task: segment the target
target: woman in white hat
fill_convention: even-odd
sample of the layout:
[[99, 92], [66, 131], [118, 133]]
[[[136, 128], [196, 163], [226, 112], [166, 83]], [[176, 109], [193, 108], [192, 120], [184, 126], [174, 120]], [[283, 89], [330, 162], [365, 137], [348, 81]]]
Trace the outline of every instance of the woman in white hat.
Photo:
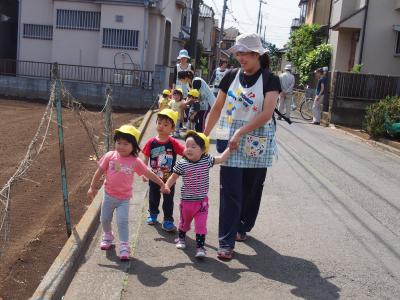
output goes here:
[[190, 57], [187, 50], [183, 49], [179, 51], [179, 54], [177, 58], [178, 62], [174, 68], [173, 87], [173, 89], [177, 88], [181, 88], [183, 91], [183, 95], [186, 99], [189, 88], [188, 86], [181, 86], [183, 85], [179, 82], [177, 74], [181, 71], [190, 71], [194, 72], [194, 68], [192, 64], [190, 64]]
[[269, 59], [258, 35], [254, 34], [242, 34], [237, 37], [235, 45], [228, 50], [235, 55], [241, 67], [237, 69], [229, 70], [221, 81], [219, 86], [220, 90], [215, 103], [211, 109], [204, 132], [207, 136], [218, 122], [216, 133], [217, 137], [217, 151], [223, 151], [227, 146], [233, 151], [229, 159], [221, 166], [220, 177], [220, 186], [219, 246], [218, 258], [228, 260], [232, 258], [236, 241], [243, 241], [247, 238], [246, 233], [250, 231], [254, 225], [258, 214], [267, 168], [271, 166], [276, 152], [275, 130], [276, 126], [273, 118], [273, 114], [281, 88], [279, 78], [273, 74], [269, 72]]

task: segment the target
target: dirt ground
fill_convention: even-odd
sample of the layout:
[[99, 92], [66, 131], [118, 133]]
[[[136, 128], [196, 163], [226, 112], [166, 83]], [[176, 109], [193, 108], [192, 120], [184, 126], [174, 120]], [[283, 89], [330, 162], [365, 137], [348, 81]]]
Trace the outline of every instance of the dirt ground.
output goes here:
[[[60, 167], [59, 150], [56, 123], [53, 122], [43, 149], [37, 160], [33, 162], [24, 180], [17, 181], [11, 190], [10, 218], [11, 229], [7, 245], [0, 257], [0, 299], [28, 299], [32, 294], [45, 274], [67, 239], [60, 179]], [[45, 109], [45, 104], [11, 100], [0, 100], [0, 189], [13, 174], [26, 153], [29, 144], [35, 134]], [[74, 113], [69, 110], [65, 109], [63, 115], [67, 180], [69, 196], [69, 203], [73, 225], [77, 224], [90, 203], [86, 198], [86, 194], [92, 175], [96, 168], [96, 162], [89, 159], [94, 153], [86, 133]], [[125, 112], [113, 113], [113, 125], [117, 127], [138, 117], [141, 113]], [[98, 130], [102, 130], [101, 114], [93, 111], [85, 113], [86, 117]]]

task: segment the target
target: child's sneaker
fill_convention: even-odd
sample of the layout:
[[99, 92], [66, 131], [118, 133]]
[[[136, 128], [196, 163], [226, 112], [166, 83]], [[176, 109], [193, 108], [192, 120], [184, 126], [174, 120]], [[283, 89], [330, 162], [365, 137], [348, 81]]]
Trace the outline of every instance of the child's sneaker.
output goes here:
[[171, 232], [176, 230], [176, 228], [173, 222], [171, 221], [164, 221], [162, 225], [162, 229], [164, 229], [166, 231]]
[[147, 219], [146, 221], [148, 225], [155, 225], [157, 222], [157, 215], [152, 215], [150, 214]]
[[120, 245], [120, 254], [119, 256], [121, 261], [128, 260], [130, 259], [130, 248], [128, 243], [124, 242], [123, 241]]
[[114, 240], [114, 236], [113, 236], [112, 232], [107, 232], [109, 233], [104, 233], [102, 240], [100, 244], [100, 249], [103, 250], [108, 250], [110, 249], [112, 245], [112, 241]]
[[204, 247], [200, 247], [196, 248], [195, 258], [196, 257], [197, 258], [202, 258], [206, 257], [206, 251]]
[[176, 248], [179, 249], [184, 249], [186, 248], [186, 244], [185, 239], [177, 238], [176, 240], [175, 238]]

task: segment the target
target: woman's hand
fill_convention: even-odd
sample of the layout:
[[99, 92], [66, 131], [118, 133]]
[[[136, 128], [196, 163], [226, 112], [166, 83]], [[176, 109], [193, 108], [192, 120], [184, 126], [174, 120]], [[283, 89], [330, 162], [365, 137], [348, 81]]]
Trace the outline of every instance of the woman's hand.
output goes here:
[[229, 148], [232, 152], [233, 151], [239, 148], [240, 140], [242, 136], [240, 129], [237, 129], [229, 141]]
[[88, 191], [87, 194], [88, 199], [92, 201], [93, 201], [93, 200], [95, 197], [98, 191], [98, 189], [94, 187], [91, 186]]

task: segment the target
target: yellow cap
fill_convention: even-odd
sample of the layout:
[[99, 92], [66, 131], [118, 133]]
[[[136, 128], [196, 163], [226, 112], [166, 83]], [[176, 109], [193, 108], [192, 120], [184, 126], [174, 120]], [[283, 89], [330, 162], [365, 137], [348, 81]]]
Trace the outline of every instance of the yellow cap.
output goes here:
[[205, 146], [205, 152], [207, 153], [209, 149], [210, 140], [208, 136], [207, 136], [203, 133], [197, 132], [193, 130], [188, 130], [186, 136], [189, 134], [194, 134], [201, 138], [204, 142]]
[[162, 93], [164, 95], [169, 95], [167, 96], [171, 95], [171, 91], [168, 89], [164, 89]]
[[141, 133], [138, 129], [131, 125], [125, 124], [127, 125], [122, 125], [120, 128], [116, 129], [115, 128], [115, 133], [123, 133], [131, 135], [135, 138], [137, 143], [139, 143], [139, 140]]
[[177, 124], [178, 116], [179, 113], [174, 111], [174, 110], [166, 108], [159, 112], [158, 115], [163, 115], [168, 117], [173, 121], [174, 127]]
[[183, 95], [183, 91], [182, 88], [176, 88], [174, 91], [174, 92], [177, 91]]
[[193, 96], [191, 97], [198, 98], [199, 96], [199, 91], [196, 89], [192, 89], [188, 92], [188, 96]]

